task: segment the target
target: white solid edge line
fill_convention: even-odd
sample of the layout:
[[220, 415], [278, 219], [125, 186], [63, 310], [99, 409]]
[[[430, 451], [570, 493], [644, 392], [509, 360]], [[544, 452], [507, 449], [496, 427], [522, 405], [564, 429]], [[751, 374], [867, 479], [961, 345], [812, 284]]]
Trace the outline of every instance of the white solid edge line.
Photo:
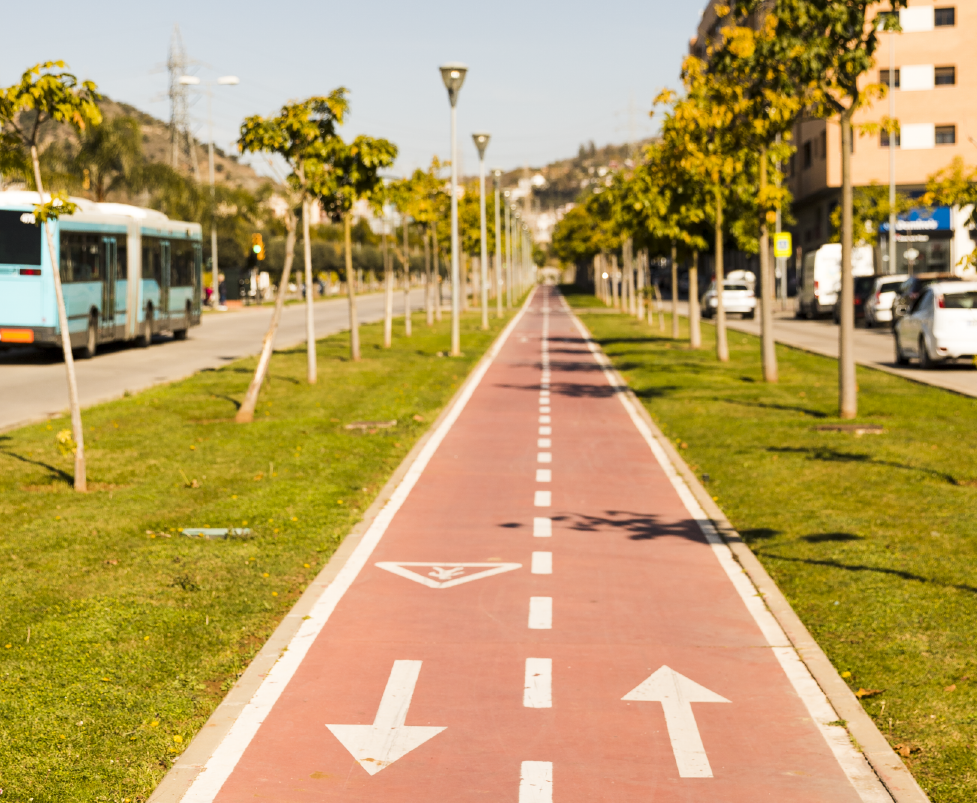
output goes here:
[[[862, 753], [855, 748], [844, 726], [829, 724], [837, 721], [837, 715], [824, 692], [814, 679], [753, 584], [715, 528], [637, 411], [627, 393], [619, 392], [617, 396], [679, 496], [690, 515], [695, 520], [728, 577], [760, 629], [789, 680], [813, 719], [841, 768], [864, 803], [892, 803], [892, 799]], [[571, 318], [612, 388], [626, 389], [627, 385], [620, 381], [609, 360], [591, 339], [579, 320], [566, 306]]]
[[471, 376], [471, 380], [410, 467], [386, 504], [378, 514], [345, 564], [315, 602], [307, 618], [216, 749], [182, 798], [180, 803], [211, 803], [234, 769], [262, 723], [301, 664], [311, 646], [327, 622], [338, 603], [363, 568], [397, 512], [402, 506], [432, 457], [458, 418], [515, 327], [523, 317], [534, 296], [532, 292], [521, 309], [505, 328]]

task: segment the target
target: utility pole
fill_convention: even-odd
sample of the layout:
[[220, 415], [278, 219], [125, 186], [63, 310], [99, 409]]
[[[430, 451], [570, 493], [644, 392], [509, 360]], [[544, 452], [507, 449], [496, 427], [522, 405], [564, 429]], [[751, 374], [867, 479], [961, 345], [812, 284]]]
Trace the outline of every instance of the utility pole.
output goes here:
[[[897, 260], [896, 251], [896, 179], [895, 175], [896, 167], [896, 132], [890, 128], [888, 137], [889, 151], [889, 227], [887, 243], [888, 247], [888, 266], [884, 273], [893, 274], [898, 272], [896, 265]], [[890, 30], [888, 38], [889, 44], [889, 116], [891, 122], [895, 120], [895, 31]]]

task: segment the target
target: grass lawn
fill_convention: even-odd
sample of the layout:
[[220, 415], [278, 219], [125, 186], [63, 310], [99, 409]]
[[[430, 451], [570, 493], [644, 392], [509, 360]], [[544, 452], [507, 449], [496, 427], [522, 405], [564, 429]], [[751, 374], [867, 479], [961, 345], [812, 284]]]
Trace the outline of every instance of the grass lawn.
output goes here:
[[[59, 451], [55, 436], [70, 425], [65, 419], [0, 434], [0, 786], [4, 801], [144, 801], [308, 583], [320, 568], [505, 324], [493, 319], [491, 332], [478, 332], [477, 312], [463, 319], [463, 358], [436, 357], [450, 348], [450, 319], [429, 330], [416, 315], [413, 338], [396, 337], [393, 349], [381, 349], [382, 325], [362, 326], [364, 360], [349, 363], [346, 333], [319, 341], [319, 383], [307, 386], [305, 347], [275, 354], [253, 425], [237, 426], [232, 419], [254, 370], [252, 358], [91, 409], [84, 414], [90, 494], [77, 496], [69, 487], [72, 456]], [[192, 539], [179, 533], [180, 527], [250, 527], [252, 536], [225, 540]], [[346, 431], [347, 422], [397, 420], [391, 429]]]
[[[971, 803], [977, 799], [977, 437], [977, 401], [859, 366], [860, 421], [884, 425], [884, 434], [863, 436], [815, 431], [814, 426], [837, 421], [837, 362], [778, 345], [780, 384], [763, 384], [758, 337], [729, 331], [731, 362], [721, 366], [714, 357], [714, 327], [703, 324], [704, 349], [695, 352], [628, 316], [588, 315], [581, 309], [582, 318], [655, 419], [705, 483], [852, 688], [865, 691], [861, 702], [936, 803]], [[564, 288], [572, 305], [587, 298]]]

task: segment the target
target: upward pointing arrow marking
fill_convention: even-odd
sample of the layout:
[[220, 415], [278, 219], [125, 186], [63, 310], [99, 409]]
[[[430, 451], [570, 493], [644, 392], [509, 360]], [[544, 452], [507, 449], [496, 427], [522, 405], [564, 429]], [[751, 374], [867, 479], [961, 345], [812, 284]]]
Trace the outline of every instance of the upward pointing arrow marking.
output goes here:
[[621, 699], [629, 701], [656, 701], [661, 702], [672, 747], [680, 777], [714, 777], [703, 745], [691, 706], [693, 702], [729, 703], [730, 701], [687, 678], [666, 666], [662, 667]]
[[394, 664], [381, 700], [373, 725], [325, 725], [370, 775], [374, 775], [445, 729], [444, 727], [422, 726], [408, 726], [404, 724], [421, 667], [422, 661], [398, 660]]

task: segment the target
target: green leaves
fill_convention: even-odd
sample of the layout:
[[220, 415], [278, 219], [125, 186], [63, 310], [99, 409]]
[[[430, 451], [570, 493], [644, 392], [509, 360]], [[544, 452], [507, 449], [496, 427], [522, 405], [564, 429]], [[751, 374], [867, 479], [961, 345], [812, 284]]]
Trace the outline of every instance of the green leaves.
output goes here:
[[349, 213], [356, 201], [362, 199], [372, 201], [383, 192], [383, 184], [379, 171], [394, 164], [398, 151], [397, 146], [387, 140], [360, 135], [348, 145], [336, 136], [332, 142], [327, 161], [317, 162], [315, 166], [316, 171], [312, 179], [313, 193], [331, 217], [340, 218]]
[[49, 220], [55, 220], [64, 215], [73, 215], [78, 209], [77, 205], [68, 200], [67, 192], [55, 192], [50, 195], [50, 200], [45, 203], [34, 205], [34, 215], [35, 223], [40, 224], [47, 222]]

